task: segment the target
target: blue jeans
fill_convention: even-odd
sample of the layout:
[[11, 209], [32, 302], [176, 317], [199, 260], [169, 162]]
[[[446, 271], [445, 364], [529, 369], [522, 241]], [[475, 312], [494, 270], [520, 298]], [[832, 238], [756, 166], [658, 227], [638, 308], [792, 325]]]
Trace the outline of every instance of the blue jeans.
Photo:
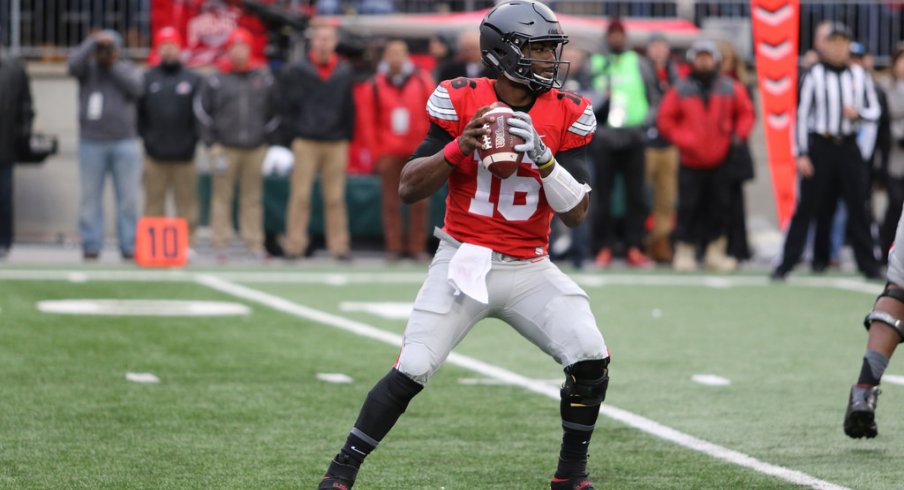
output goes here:
[[87, 140], [82, 138], [79, 147], [81, 194], [79, 218], [79, 227], [83, 252], [98, 253], [103, 249], [104, 236], [103, 195], [105, 180], [108, 172], [112, 175], [116, 201], [117, 220], [116, 224], [119, 247], [123, 255], [133, 256], [137, 221], [139, 214], [138, 201], [141, 183], [140, 147], [137, 139], [110, 141]]

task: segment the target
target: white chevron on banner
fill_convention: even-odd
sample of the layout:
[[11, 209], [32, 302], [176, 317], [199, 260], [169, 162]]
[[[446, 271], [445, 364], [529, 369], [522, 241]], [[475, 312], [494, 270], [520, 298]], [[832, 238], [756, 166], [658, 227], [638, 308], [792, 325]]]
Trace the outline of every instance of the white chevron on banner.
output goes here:
[[786, 76], [778, 79], [774, 79], [767, 77], [764, 78], [763, 85], [764, 90], [774, 95], [780, 95], [791, 89], [791, 82], [790, 77]]
[[778, 61], [790, 54], [792, 50], [792, 46], [790, 40], [786, 40], [776, 45], [773, 45], [767, 42], [759, 42], [758, 49], [761, 54], [766, 57]]
[[787, 112], [779, 114], [769, 114], [767, 117], [767, 122], [772, 129], [780, 130], [784, 130], [789, 126], [790, 122], [790, 118]]
[[782, 7], [774, 11], [771, 11], [762, 6], [757, 6], [754, 11], [755, 18], [763, 22], [772, 26], [776, 26], [790, 19], [793, 14], [793, 9], [791, 5], [787, 4]]

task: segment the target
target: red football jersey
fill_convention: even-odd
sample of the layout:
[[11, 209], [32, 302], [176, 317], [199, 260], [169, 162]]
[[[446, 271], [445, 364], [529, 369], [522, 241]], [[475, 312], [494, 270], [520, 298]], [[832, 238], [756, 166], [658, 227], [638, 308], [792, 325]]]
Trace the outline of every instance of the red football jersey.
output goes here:
[[[483, 246], [504, 254], [524, 259], [547, 255], [552, 210], [547, 202], [537, 166], [526, 155], [516, 174], [503, 180], [491, 174], [479, 161], [476, 151], [471, 161], [458, 167], [449, 177], [449, 192], [447, 197], [444, 230], [459, 241]], [[568, 92], [552, 89], [539, 96], [529, 112], [536, 130], [544, 142], [554, 154], [588, 144], [596, 128], [596, 121], [589, 100]], [[471, 79], [459, 78], [442, 82], [435, 90], [428, 101], [427, 111], [431, 121], [444, 129], [453, 137], [458, 137], [479, 108], [489, 105], [498, 100], [494, 88], [496, 81], [485, 78]]]

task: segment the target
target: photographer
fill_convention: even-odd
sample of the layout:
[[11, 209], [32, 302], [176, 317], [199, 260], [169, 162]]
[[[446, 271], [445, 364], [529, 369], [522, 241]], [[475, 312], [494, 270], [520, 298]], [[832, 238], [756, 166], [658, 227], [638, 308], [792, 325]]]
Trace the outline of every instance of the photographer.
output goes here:
[[79, 224], [83, 254], [86, 260], [98, 259], [104, 241], [103, 192], [105, 178], [108, 173], [112, 175], [116, 198], [117, 232], [120, 251], [124, 260], [132, 260], [134, 253], [135, 230], [139, 213], [138, 200], [141, 176], [140, 149], [137, 137], [136, 104], [143, 91], [142, 74], [132, 63], [118, 59], [122, 38], [116, 31], [105, 30], [97, 33], [85, 40], [69, 57], [69, 73], [79, 80], [79, 116], [80, 138], [79, 150], [81, 193]]
[[33, 108], [28, 76], [22, 63], [15, 59], [0, 53], [0, 116], [0, 167], [0, 259], [5, 258], [12, 244], [13, 236], [13, 166], [17, 158], [18, 147], [23, 141], [27, 142], [30, 136], [33, 117]]

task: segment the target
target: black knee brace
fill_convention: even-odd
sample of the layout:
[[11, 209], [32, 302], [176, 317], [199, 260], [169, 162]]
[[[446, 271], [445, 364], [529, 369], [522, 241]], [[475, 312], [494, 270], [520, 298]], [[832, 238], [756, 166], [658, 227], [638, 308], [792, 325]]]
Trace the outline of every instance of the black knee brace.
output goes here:
[[609, 380], [608, 373], [609, 358], [596, 360], [581, 361], [565, 368], [566, 380], [561, 390], [562, 400], [567, 402], [573, 406], [599, 406], [605, 399]]
[[[874, 309], [864, 318], [864, 327], [869, 330], [872, 322], [876, 321], [886, 325], [894, 329], [898, 334], [903, 344], [904, 342], [904, 322], [900, 319], [886, 312]], [[889, 297], [895, 299], [900, 303], [904, 304], [904, 290], [889, 288], [887, 284], [885, 289], [877, 298], [877, 300], [883, 297]]]

